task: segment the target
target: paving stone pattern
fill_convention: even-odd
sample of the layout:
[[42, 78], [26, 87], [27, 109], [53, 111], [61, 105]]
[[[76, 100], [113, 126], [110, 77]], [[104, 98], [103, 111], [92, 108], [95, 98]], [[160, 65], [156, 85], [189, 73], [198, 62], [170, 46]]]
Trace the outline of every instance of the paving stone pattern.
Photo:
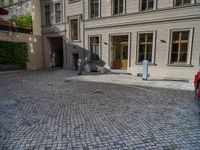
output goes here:
[[142, 150], [153, 149], [165, 150], [178, 149], [185, 149], [200, 150], [200, 127], [199, 102], [193, 99], [193, 94], [191, 91], [166, 89], [160, 88], [149, 88], [142, 86], [130, 86], [104, 83], [100, 83], [72, 80], [65, 81], [64, 78], [69, 75], [67, 71], [61, 70], [47, 70], [45, 71], [35, 71], [5, 74], [0, 74], [0, 101], [17, 101], [8, 105], [0, 105], [0, 149], [5, 150], [9, 149], [24, 150], [38, 149], [41, 150], [67, 149], [80, 150], [108, 150], [112, 149], [123, 150], [128, 150], [138, 149]]

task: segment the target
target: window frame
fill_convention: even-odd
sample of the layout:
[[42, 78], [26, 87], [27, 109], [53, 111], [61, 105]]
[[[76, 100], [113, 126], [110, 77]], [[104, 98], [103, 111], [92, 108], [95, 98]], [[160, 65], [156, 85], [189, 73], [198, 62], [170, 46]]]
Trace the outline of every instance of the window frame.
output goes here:
[[98, 0], [98, 5], [99, 3], [98, 7], [99, 11], [98, 9], [98, 16], [96, 17], [91, 17], [92, 13], [91, 12], [92, 10], [91, 5], [91, 1], [93, 0], [89, 0], [88, 6], [89, 5], [88, 7], [89, 9], [88, 15], [90, 19], [94, 19], [102, 17], [101, 16], [101, 0]]
[[[69, 37], [71, 38], [69, 38], [71, 42], [80, 42], [80, 17], [70, 17], [69, 20], [69, 32], [70, 36]], [[78, 38], [77, 40], [73, 40], [72, 37], [72, 26], [71, 21], [73, 20], [77, 20], [78, 24], [77, 27], [78, 25], [77, 29], [78, 29], [77, 33], [78, 31], [78, 36], [77, 34]]]
[[[148, 9], [142, 10], [142, 6], [143, 2], [142, 1], [144, 0], [139, 0], [139, 10], [142, 11], [150, 11], [158, 9], [157, 8], [157, 0], [154, 0], [154, 5], [153, 9]], [[150, 0], [146, 0], [148, 1]], [[147, 4], [147, 6], [148, 6], [148, 5]]]
[[[101, 34], [97, 34], [95, 35], [89, 35], [88, 38], [89, 39], [88, 42], [89, 58], [89, 60], [92, 61], [100, 61], [102, 58], [102, 35]], [[91, 53], [92, 55], [91, 50], [91, 38], [93, 38], [94, 37], [99, 37], [99, 59], [97, 60], [92, 60], [91, 57]]]
[[[48, 4], [44, 6], [44, 14], [45, 20], [44, 24], [47, 25], [51, 25], [51, 6], [52, 5]], [[46, 7], [50, 8], [49, 9], [49, 13], [48, 11], [49, 15], [48, 13], [49, 17], [48, 15], [49, 22], [47, 24], [47, 14]]]
[[[111, 15], [113, 16], [117, 16], [126, 14], [126, 0], [123, 0], [123, 13], [114, 14], [114, 0], [111, 0]], [[120, 1], [121, 0], [119, 0], [119, 1]]]
[[137, 34], [137, 44], [136, 48], [137, 46], [136, 51], [136, 57], [137, 55], [136, 60], [136, 64], [137, 64], [141, 65], [142, 63], [143, 62], [139, 62], [139, 55], [140, 41], [140, 34], [144, 34], [153, 33], [152, 49], [152, 60], [151, 62], [147, 62], [152, 65], [157, 65], [155, 64], [156, 60], [156, 44], [157, 40], [156, 42], [157, 38], [157, 31], [155, 30], [151, 30], [153, 31], [139, 31]]
[[[173, 66], [191, 66], [192, 58], [192, 52], [193, 40], [194, 28], [180, 28], [178, 29], [172, 29], [170, 30], [169, 49], [168, 60], [168, 64], [166, 65]], [[172, 63], [171, 60], [172, 44], [174, 43], [172, 43], [173, 41], [173, 32], [183, 32], [185, 31], [189, 31], [188, 46], [188, 50], [186, 63]]]
[[[55, 23], [61, 23], [63, 19], [62, 18], [62, 3], [60, 2], [56, 2], [54, 5], [54, 13]], [[56, 17], [56, 13], [57, 13], [60, 12], [60, 20], [61, 21], [57, 22]], [[60, 4], [60, 10], [58, 11], [56, 11], [56, 5], [59, 4]]]
[[176, 5], [176, 1], [178, 0], [173, 0], [173, 6], [176, 7], [180, 7], [189, 5], [194, 4], [195, 4], [196, 0], [190, 0], [190, 3], [185, 3], [184, 5], [184, 2], [183, 4], [184, 0], [180, 0], [182, 1], [182, 3], [181, 5]]

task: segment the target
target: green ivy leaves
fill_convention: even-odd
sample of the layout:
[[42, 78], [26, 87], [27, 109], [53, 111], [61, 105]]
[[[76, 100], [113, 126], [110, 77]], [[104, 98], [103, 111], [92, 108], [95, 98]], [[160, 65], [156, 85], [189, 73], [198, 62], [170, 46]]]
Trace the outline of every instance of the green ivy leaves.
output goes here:
[[26, 64], [27, 61], [28, 63], [28, 48], [27, 43], [20, 43], [16, 42], [2, 41], [0, 39], [0, 64]]

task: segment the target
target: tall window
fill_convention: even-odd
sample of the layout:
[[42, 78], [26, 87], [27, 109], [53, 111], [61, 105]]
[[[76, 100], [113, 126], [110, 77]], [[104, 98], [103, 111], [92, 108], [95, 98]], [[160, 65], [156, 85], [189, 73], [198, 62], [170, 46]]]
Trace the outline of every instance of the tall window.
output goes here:
[[176, 0], [175, 2], [175, 6], [179, 6], [187, 4], [190, 4], [191, 2], [191, 0]]
[[141, 0], [141, 8], [142, 12], [144, 10], [149, 10], [154, 9], [154, 4], [155, 6], [154, 2], [155, 4], [154, 0]]
[[124, 0], [114, 0], [112, 1], [113, 3], [112, 2], [113, 7], [112, 5], [113, 9], [113, 15], [123, 14], [124, 12], [124, 7], [125, 9], [124, 4]]
[[90, 12], [90, 16], [91, 18], [95, 18], [99, 17], [99, 0], [90, 0], [90, 10], [91, 8]]
[[71, 37], [71, 41], [74, 41], [79, 40], [79, 20], [77, 19], [71, 19], [70, 21], [70, 25]]
[[171, 55], [171, 59], [170, 63], [172, 64], [175, 63], [187, 63], [188, 50], [189, 44], [189, 35], [190, 31], [186, 31], [188, 30], [184, 31], [176, 31], [172, 32], [172, 38]]
[[56, 23], [62, 22], [61, 21], [61, 4], [60, 3], [56, 3], [55, 6], [55, 19]]
[[99, 60], [100, 54], [100, 49], [99, 42], [100, 44], [99, 40], [99, 36], [95, 36], [97, 37], [90, 37], [90, 48], [91, 56], [91, 60]]
[[138, 60], [139, 64], [141, 62], [143, 62], [143, 60], [147, 60], [151, 63], [152, 62], [153, 46], [153, 33], [143, 33], [139, 34], [139, 49], [138, 56]]
[[45, 6], [45, 21], [46, 25], [49, 25], [50, 23], [50, 5], [46, 5], [48, 6]]

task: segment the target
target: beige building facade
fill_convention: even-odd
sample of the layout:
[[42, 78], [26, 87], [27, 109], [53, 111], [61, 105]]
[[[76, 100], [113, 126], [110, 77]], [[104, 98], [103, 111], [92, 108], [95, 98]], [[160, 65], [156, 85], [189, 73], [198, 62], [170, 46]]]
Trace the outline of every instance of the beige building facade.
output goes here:
[[[4, 19], [9, 19], [13, 14], [18, 15], [22, 15], [27, 13], [31, 13], [33, 22], [32, 27], [32, 33], [25, 32], [21, 32], [16, 30], [13, 32], [14, 31], [10, 28], [13, 28], [11, 24], [7, 24], [7, 25], [9, 29], [0, 29], [0, 40], [6, 41], [21, 42], [26, 42], [28, 46], [28, 60], [26, 67], [29, 70], [35, 70], [44, 68], [45, 66], [44, 62], [45, 58], [45, 53], [43, 49], [43, 45], [41, 33], [41, 16], [40, 1], [36, 0], [23, 0], [19, 1], [15, 0], [11, 3], [8, 2], [10, 1], [5, 1], [5, 5], [4, 3], [5, 9], [6, 9], [10, 10], [9, 15], [4, 16]], [[24, 30], [28, 30], [30, 29], [26, 29]]]
[[[63, 53], [58, 55], [57, 59], [62, 59], [64, 68], [73, 69], [77, 69], [76, 63], [78, 58], [81, 58], [85, 63], [98, 68], [104, 67], [110, 70], [118, 70], [136, 75], [142, 73], [142, 60], [149, 60], [149, 73], [151, 77], [172, 78], [183, 78], [192, 79], [198, 68], [200, 49], [200, 2], [197, 0], [136, 0], [79, 0], [51, 0], [41, 0], [42, 20], [42, 28], [43, 42], [46, 56], [45, 65], [50, 68], [53, 55], [57, 53], [60, 49]], [[56, 46], [55, 40], [59, 41]], [[59, 47], [60, 43], [63, 47]]]
[[28, 46], [28, 60], [26, 67], [29, 70], [35, 70], [40, 69], [44, 67], [43, 64], [43, 55], [42, 44], [42, 40], [41, 36], [39, 36], [31, 34], [22, 33], [12, 32], [4, 31], [0, 30], [0, 40], [6, 41], [17, 42], [26, 42]]

